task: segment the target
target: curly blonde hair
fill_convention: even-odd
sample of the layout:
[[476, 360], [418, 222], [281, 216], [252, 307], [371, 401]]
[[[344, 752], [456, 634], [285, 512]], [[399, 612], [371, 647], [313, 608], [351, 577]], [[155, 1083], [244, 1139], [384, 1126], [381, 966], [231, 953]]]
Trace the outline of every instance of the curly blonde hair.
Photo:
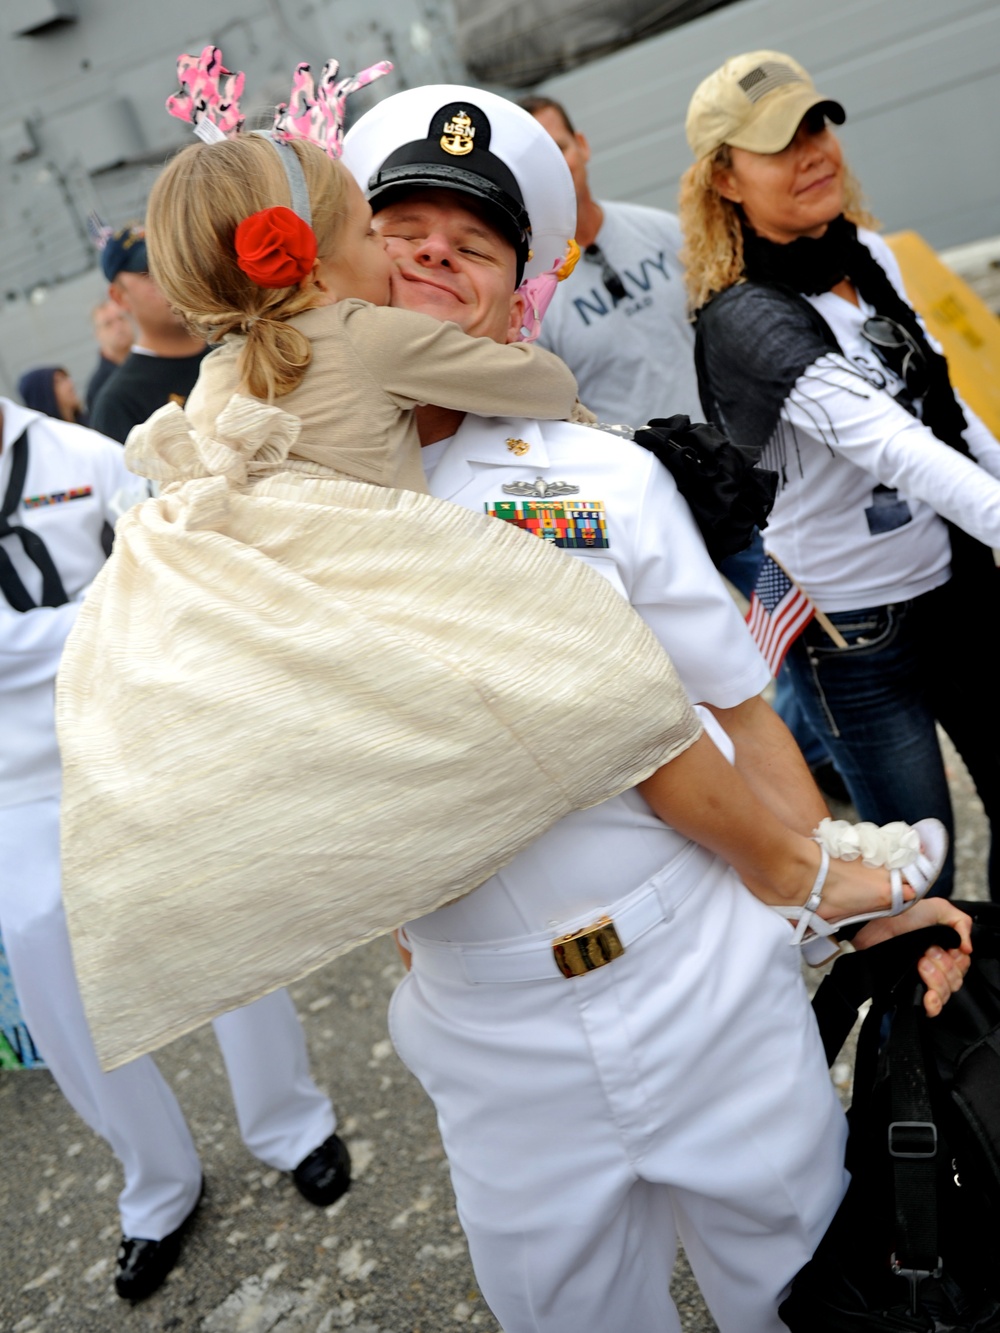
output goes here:
[[[689, 308], [694, 313], [713, 296], [744, 280], [743, 242], [739, 208], [722, 196], [716, 186], [717, 174], [733, 165], [729, 145], [723, 145], [714, 152], [694, 163], [683, 175], [680, 190], [679, 217], [684, 235], [684, 247], [680, 256], [684, 265]], [[860, 184], [850, 171], [845, 168], [844, 183], [844, 214], [855, 225], [873, 228], [879, 225], [865, 205]]]
[[[270, 401], [291, 392], [301, 381], [312, 355], [308, 338], [287, 322], [291, 317], [322, 303], [322, 296], [311, 283], [280, 289], [258, 287], [238, 266], [234, 243], [236, 225], [252, 214], [272, 206], [291, 204], [286, 172], [273, 143], [258, 135], [246, 135], [215, 144], [193, 144], [174, 157], [154, 184], [147, 209], [146, 236], [151, 272], [168, 299], [194, 330], [212, 342], [234, 332], [247, 335], [238, 363], [241, 387], [253, 397]], [[349, 204], [349, 179], [345, 169], [308, 141], [291, 144], [300, 162], [308, 191], [319, 259], [333, 255]]]

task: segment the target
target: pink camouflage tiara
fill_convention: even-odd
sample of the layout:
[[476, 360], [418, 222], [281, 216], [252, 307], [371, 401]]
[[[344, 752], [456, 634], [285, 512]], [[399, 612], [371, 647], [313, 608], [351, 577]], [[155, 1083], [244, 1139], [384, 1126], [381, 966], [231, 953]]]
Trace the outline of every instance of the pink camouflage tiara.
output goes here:
[[[393, 67], [390, 61], [380, 61], [355, 75], [337, 80], [339, 61], [330, 58], [323, 67], [318, 83], [314, 81], [309, 63], [301, 63], [297, 66], [288, 103], [280, 103], [276, 109], [271, 137], [285, 144], [299, 139], [317, 143], [332, 160], [341, 157], [347, 97], [391, 71]], [[198, 58], [184, 53], [177, 61], [179, 91], [166, 100], [167, 110], [175, 117], [193, 124], [197, 135], [206, 142], [216, 142], [239, 134], [244, 124], [239, 105], [245, 82], [244, 72], [231, 72], [223, 65], [220, 47], [206, 46]]]
[[[299, 63], [295, 72], [289, 102], [277, 105], [272, 129], [268, 134], [278, 148], [297, 139], [317, 143], [334, 161], [342, 155], [347, 96], [393, 70], [390, 61], [380, 61], [351, 77], [338, 80], [339, 62], [331, 58], [324, 66], [317, 86], [308, 63]], [[179, 90], [165, 102], [170, 114], [193, 125], [196, 134], [207, 144], [238, 136], [245, 124], [238, 105], [245, 83], [245, 73], [229, 71], [223, 64], [220, 47], [206, 46], [198, 58], [184, 53], [177, 59]], [[542, 319], [560, 281], [570, 275], [579, 257], [579, 248], [571, 238], [565, 257], [557, 257], [549, 270], [522, 283], [519, 292], [525, 297], [524, 324], [519, 333], [520, 341], [534, 342], [539, 335]], [[292, 195], [292, 207], [307, 223], [311, 221], [307, 189], [298, 163], [284, 160]], [[286, 157], [295, 157], [285, 149]]]

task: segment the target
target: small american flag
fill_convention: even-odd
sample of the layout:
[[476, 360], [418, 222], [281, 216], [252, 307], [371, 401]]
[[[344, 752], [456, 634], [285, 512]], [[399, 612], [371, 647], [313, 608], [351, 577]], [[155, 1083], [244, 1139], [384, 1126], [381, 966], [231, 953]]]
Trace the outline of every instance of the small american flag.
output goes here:
[[777, 676], [788, 650], [815, 615], [815, 607], [806, 595], [770, 556], [766, 555], [757, 577], [746, 619], [750, 631], [773, 676]]

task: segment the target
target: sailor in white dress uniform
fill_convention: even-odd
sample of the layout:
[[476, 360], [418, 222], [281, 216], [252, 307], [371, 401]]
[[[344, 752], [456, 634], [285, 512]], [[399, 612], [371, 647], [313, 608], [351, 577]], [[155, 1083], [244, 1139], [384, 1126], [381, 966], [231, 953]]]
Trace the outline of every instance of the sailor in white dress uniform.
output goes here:
[[[606, 802], [564, 818], [478, 889], [405, 927], [413, 965], [390, 1002], [390, 1029], [396, 1050], [433, 1099], [478, 1282], [506, 1333], [679, 1333], [680, 1323], [668, 1290], [678, 1234], [722, 1333], [783, 1333], [777, 1309], [783, 1291], [823, 1234], [844, 1192], [845, 1121], [832, 1087], [787, 923], [752, 896], [723, 862], [660, 821], [634, 790]], [[598, 430], [565, 423], [459, 418], [430, 408], [421, 423], [430, 493], [526, 528], [594, 565], [631, 602], [669, 652], [691, 699], [724, 717], [743, 775], [754, 769], [775, 812], [792, 786], [785, 819], [796, 828], [822, 817], [823, 806], [788, 732], [758, 697], [770, 677], [667, 472], [638, 446]], [[538, 290], [562, 269], [575, 222], [572, 185], [561, 155], [536, 120], [481, 89], [434, 85], [388, 97], [361, 118], [345, 139], [344, 161], [367, 192], [397, 268], [393, 301], [455, 321], [469, 333], [508, 339], [539, 318]], [[728, 737], [706, 711], [707, 726], [724, 752], [734, 754]], [[443, 109], [462, 133], [435, 135]]]
[[[829, 1081], [787, 926], [751, 896], [722, 863], [663, 824], [635, 791], [566, 818], [477, 891], [406, 927], [415, 962], [391, 1004], [391, 1031], [398, 1051], [435, 1100], [462, 1218], [483, 1292], [508, 1331], [642, 1333], [679, 1328], [668, 1292], [678, 1232], [708, 1303], [723, 1333], [778, 1333], [777, 1297], [820, 1239], [842, 1194], [845, 1121]], [[693, 701], [729, 709], [759, 694], [769, 676], [669, 474], [645, 450], [582, 425], [467, 418], [453, 439], [428, 448], [431, 493], [488, 512], [514, 500], [525, 512], [600, 514], [599, 545], [571, 547], [629, 598], [669, 652]], [[615, 921], [626, 952], [610, 965], [567, 979], [554, 964], [552, 940], [606, 917]], [[709, 719], [708, 726], [724, 750], [728, 740]], [[518, 456], [507, 441], [530, 446]]]
[[[61, 1090], [85, 1123], [107, 1140], [125, 1171], [119, 1202], [123, 1235], [157, 1241], [175, 1231], [196, 1205], [202, 1184], [199, 1158], [179, 1105], [149, 1056], [105, 1073], [93, 1048], [76, 980], [61, 898], [59, 842], [60, 765], [54, 725], [54, 683], [62, 650], [88, 588], [103, 566], [102, 527], [120, 514], [121, 497], [141, 498], [140, 482], [126, 470], [121, 446], [93, 431], [46, 417], [1, 398], [0, 495], [10, 498], [10, 524], [41, 536], [68, 599], [60, 605], [44, 605], [42, 571], [27, 557], [17, 533], [5, 535], [0, 545], [32, 606], [18, 611], [0, 590], [0, 826], [0, 928], [27, 1025]], [[215, 1029], [227, 1069], [241, 1134], [250, 1151], [274, 1169], [292, 1170], [334, 1131], [336, 1120], [330, 1101], [312, 1082], [303, 1032], [288, 992], [280, 991], [216, 1020]], [[27, 466], [18, 495], [10, 494], [16, 442], [26, 432]]]

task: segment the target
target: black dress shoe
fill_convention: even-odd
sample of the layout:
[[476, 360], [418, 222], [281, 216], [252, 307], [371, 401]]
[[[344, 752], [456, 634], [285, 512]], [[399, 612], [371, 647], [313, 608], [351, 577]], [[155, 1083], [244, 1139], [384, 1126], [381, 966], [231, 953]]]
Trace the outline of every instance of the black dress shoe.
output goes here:
[[119, 1296], [132, 1302], [143, 1300], [159, 1288], [175, 1265], [179, 1256], [183, 1236], [200, 1204], [204, 1189], [204, 1180], [198, 1198], [193, 1208], [177, 1229], [158, 1241], [123, 1236], [118, 1250], [115, 1289]]
[[298, 1190], [306, 1200], [315, 1205], [323, 1207], [332, 1204], [348, 1190], [351, 1182], [350, 1171], [351, 1165], [349, 1152], [343, 1141], [334, 1133], [295, 1167], [291, 1174]]

